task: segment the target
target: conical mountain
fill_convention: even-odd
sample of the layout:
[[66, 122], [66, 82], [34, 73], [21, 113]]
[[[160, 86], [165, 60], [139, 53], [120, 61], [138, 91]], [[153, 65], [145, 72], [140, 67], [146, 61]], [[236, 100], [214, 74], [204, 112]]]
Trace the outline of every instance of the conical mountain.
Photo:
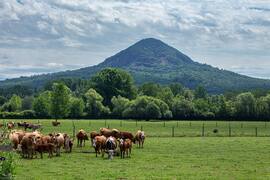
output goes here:
[[229, 90], [248, 90], [262, 88], [270, 88], [270, 80], [253, 78], [228, 71], [215, 68], [209, 65], [199, 63], [194, 61], [185, 54], [161, 41], [153, 38], [147, 38], [149, 39], [144, 39], [125, 49], [115, 55], [108, 58], [103, 62], [98, 65], [79, 69], [77, 70], [27, 77], [11, 79], [0, 82], [0, 87], [3, 87], [17, 85], [23, 85], [30, 86], [34, 88], [40, 88], [48, 81], [49, 81], [61, 78], [79, 78], [88, 79], [97, 72], [107, 67], [115, 67], [124, 69], [131, 73], [135, 80], [136, 84], [141, 84], [147, 82], [153, 82], [163, 84], [180, 83], [189, 88], [194, 88], [201, 83], [210, 93], [220, 93]]

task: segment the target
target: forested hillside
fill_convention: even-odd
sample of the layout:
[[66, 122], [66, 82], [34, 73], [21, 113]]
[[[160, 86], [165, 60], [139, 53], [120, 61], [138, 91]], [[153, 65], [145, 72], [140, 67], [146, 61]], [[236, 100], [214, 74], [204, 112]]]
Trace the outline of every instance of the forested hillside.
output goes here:
[[16, 85], [21, 85], [29, 87], [33, 90], [42, 88], [47, 83], [53, 80], [64, 78], [73, 78], [88, 79], [101, 70], [108, 67], [115, 67], [123, 69], [131, 73], [137, 85], [140, 85], [147, 82], [152, 82], [167, 85], [173, 83], [180, 83], [186, 87], [193, 89], [199, 85], [203, 85], [209, 93], [213, 93], [215, 94], [224, 92], [230, 90], [249, 90], [263, 88], [270, 88], [270, 80], [266, 80], [249, 77], [228, 71], [215, 68], [209, 65], [197, 63], [181, 52], [157, 39], [149, 38], [140, 41], [126, 49], [107, 59], [98, 65], [84, 68], [76, 70], [36, 76], [11, 79], [0, 82], [0, 87], [5, 88]]

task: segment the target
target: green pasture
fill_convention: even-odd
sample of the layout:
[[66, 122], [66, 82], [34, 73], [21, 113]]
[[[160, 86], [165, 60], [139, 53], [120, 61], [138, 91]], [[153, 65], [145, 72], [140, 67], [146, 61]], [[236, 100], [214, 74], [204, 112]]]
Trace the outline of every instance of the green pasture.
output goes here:
[[[257, 122], [225, 121], [146, 121], [124, 120], [105, 120], [59, 120], [61, 123], [61, 125], [57, 127], [53, 127], [50, 123], [54, 120], [15, 120], [15, 122], [24, 121], [35, 123], [39, 123], [43, 125], [42, 133], [59, 132], [64, 132], [73, 135], [73, 123], [76, 133], [79, 129], [83, 129], [88, 132], [94, 131], [98, 131], [102, 127], [116, 128], [125, 131], [129, 131], [135, 133], [138, 129], [143, 129], [148, 137], [190, 137], [209, 136], [213, 137], [218, 136], [222, 136], [226, 137], [233, 136], [237, 137], [258, 136], [264, 137], [265, 136], [270, 136], [270, 122]], [[218, 129], [216, 133], [214, 133], [214, 129]], [[2, 120], [7, 122], [10, 120]]]
[[[45, 128], [41, 131], [45, 134], [49, 132], [65, 132], [72, 135], [73, 131], [73, 121], [76, 131], [82, 128], [89, 132], [104, 127], [116, 128], [133, 132], [142, 127], [147, 136], [145, 147], [144, 149], [139, 149], [134, 146], [131, 158], [121, 159], [117, 156], [111, 161], [105, 158], [100, 157], [96, 158], [93, 149], [88, 141], [85, 148], [77, 148], [75, 143], [74, 151], [70, 154], [62, 153], [60, 157], [47, 158], [47, 154], [41, 159], [26, 160], [17, 156], [16, 160], [15, 179], [24, 180], [49, 179], [63, 179], [67, 180], [72, 179], [238, 179], [270, 179], [270, 136], [270, 124], [262, 122], [228, 122], [202, 121], [183, 121], [179, 121], [177, 126], [177, 121], [166, 122], [164, 128], [164, 122], [142, 122], [138, 121], [136, 126], [136, 121], [106, 120], [67, 120], [61, 120], [61, 125], [58, 127], [53, 127], [50, 120], [40, 120], [40, 122]], [[202, 132], [203, 122], [204, 124], [205, 137], [200, 137]], [[173, 125], [176, 137], [171, 137]], [[231, 137], [227, 134], [231, 126]], [[263, 137], [255, 137], [255, 128], [257, 128], [257, 136]], [[215, 128], [220, 132], [212, 133]], [[37, 120], [29, 120], [28, 122], [37, 122]]]

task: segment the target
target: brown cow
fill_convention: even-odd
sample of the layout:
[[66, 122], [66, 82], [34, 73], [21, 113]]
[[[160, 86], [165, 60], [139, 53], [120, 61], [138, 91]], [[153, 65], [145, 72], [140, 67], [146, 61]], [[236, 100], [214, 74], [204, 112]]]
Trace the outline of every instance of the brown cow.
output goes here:
[[132, 145], [132, 141], [129, 139], [122, 139], [122, 137], [119, 141], [119, 149], [120, 147], [121, 158], [125, 158], [125, 153], [126, 155], [126, 157], [130, 157], [131, 153]]
[[95, 131], [92, 131], [90, 134], [91, 142], [92, 147], [93, 145], [93, 141], [96, 136], [100, 136], [100, 134]]
[[48, 158], [49, 157], [50, 159], [53, 155], [53, 154], [55, 147], [56, 146], [52, 143], [44, 143], [46, 144], [41, 143], [37, 143], [35, 146], [35, 151], [40, 153], [40, 157], [41, 159], [43, 158], [43, 154], [44, 152], [48, 152], [49, 154]]
[[52, 125], [55, 126], [61, 125], [60, 124], [60, 122], [52, 121]]
[[120, 138], [125, 139], [129, 139], [133, 142], [135, 143], [135, 140], [133, 134], [129, 132], [123, 131], [121, 131], [120, 134]]
[[103, 135], [108, 138], [108, 137], [112, 136], [116, 138], [119, 138], [119, 134], [120, 132], [116, 129], [101, 128], [100, 129], [100, 134]]
[[139, 144], [139, 148], [143, 148], [144, 143], [145, 139], [145, 135], [144, 131], [138, 130], [135, 136], [135, 143], [137, 143], [137, 147]]
[[32, 133], [32, 136], [31, 134], [29, 135], [25, 135], [22, 139], [21, 143], [22, 155], [23, 158], [33, 158], [33, 155], [35, 151], [35, 137]]
[[56, 154], [56, 156], [60, 156], [60, 151], [62, 146], [63, 148], [64, 142], [64, 135], [62, 133], [58, 133], [54, 135], [53, 134], [52, 140], [55, 146]]
[[87, 133], [82, 129], [77, 133], [76, 138], [77, 136], [77, 140], [78, 144], [77, 142], [77, 147], [82, 147], [82, 142], [84, 147], [85, 145], [85, 141], [88, 140], [89, 140]]
[[97, 158], [97, 154], [98, 154], [102, 153], [102, 157], [104, 157], [105, 146], [106, 138], [106, 137], [102, 135], [103, 136], [96, 136], [93, 140], [93, 146], [95, 150], [96, 156]]

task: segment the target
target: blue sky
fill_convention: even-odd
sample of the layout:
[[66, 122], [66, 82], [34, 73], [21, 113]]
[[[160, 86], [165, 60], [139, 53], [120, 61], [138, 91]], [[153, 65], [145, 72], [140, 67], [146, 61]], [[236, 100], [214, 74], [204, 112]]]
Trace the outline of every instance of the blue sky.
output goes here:
[[270, 0], [169, 0], [165, 1], [160, 0], [51, 0], [0, 0], [0, 79], [10, 78], [79, 68], [96, 64], [141, 39], [151, 37], [157, 38], [180, 50], [196, 61], [254, 77], [270, 78]]

